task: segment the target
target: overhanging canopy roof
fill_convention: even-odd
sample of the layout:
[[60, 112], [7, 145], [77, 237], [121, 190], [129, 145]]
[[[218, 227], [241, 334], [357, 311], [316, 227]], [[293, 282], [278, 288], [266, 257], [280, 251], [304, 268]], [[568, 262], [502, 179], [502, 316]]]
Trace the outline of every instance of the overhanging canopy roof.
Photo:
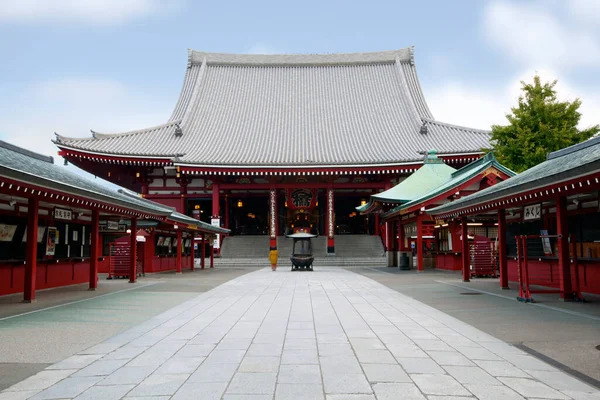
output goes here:
[[55, 142], [61, 148], [96, 154], [129, 157], [168, 157], [177, 165], [194, 166], [247, 166], [266, 167], [362, 166], [420, 161], [420, 153], [434, 147], [442, 154], [479, 153], [481, 148], [489, 147], [489, 132], [456, 126], [435, 121], [427, 105], [417, 78], [412, 47], [398, 50], [370, 53], [315, 55], [238, 55], [190, 51], [181, 95], [170, 120], [160, 126], [114, 134], [93, 133], [89, 138], [71, 138], [58, 136]]
[[213, 226], [177, 212], [172, 208], [141, 198], [137, 194], [123, 190], [113, 191], [93, 181], [84, 178], [66, 169], [55, 165], [52, 157], [44, 156], [10, 144], [0, 140], [0, 176], [18, 182], [28, 183], [39, 187], [121, 208], [134, 211], [154, 217], [187, 224], [190, 229], [196, 229], [207, 232], [218, 233], [228, 233], [229, 230]]
[[513, 197], [527, 191], [540, 190], [547, 186], [578, 177], [596, 173], [600, 173], [600, 136], [584, 142], [549, 154], [547, 160], [507, 180], [468, 196], [447, 204], [428, 210], [428, 214], [439, 215], [459, 214], [464, 210], [490, 202]]
[[423, 205], [424, 203], [445, 193], [451, 193], [458, 187], [470, 181], [479, 176], [487, 170], [493, 168], [501, 172], [506, 176], [511, 177], [515, 175], [515, 172], [507, 168], [498, 162], [491, 151], [483, 157], [452, 173], [446, 181], [416, 198], [402, 204], [382, 215], [384, 219], [392, 217], [405, 210], [409, 211], [412, 208]]
[[423, 162], [423, 166], [414, 173], [395, 186], [388, 190], [371, 196], [369, 201], [365, 206], [356, 207], [357, 211], [364, 213], [374, 212], [380, 208], [382, 203], [402, 204], [418, 198], [449, 180], [455, 169], [445, 164], [442, 160], [438, 158], [435, 151], [431, 150], [425, 158]]

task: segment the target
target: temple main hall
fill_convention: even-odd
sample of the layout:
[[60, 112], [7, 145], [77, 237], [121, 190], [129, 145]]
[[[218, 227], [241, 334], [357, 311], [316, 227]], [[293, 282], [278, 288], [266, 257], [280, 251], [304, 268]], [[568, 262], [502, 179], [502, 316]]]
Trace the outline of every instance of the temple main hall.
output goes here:
[[[489, 147], [490, 132], [445, 123], [435, 119], [426, 102], [416, 73], [414, 47], [390, 51], [344, 54], [263, 55], [211, 53], [189, 50], [181, 93], [170, 118], [163, 124], [127, 132], [103, 133], [92, 131], [92, 137], [74, 138], [57, 135], [55, 142], [65, 160], [95, 175], [201, 220], [231, 230], [231, 236], [258, 235], [269, 237], [270, 248], [277, 248], [277, 238], [289, 233], [306, 232], [318, 234], [328, 254], [335, 254], [335, 238], [339, 235], [385, 236], [377, 214], [362, 215], [355, 207], [369, 203], [370, 196], [387, 190], [401, 182], [422, 166], [427, 153], [434, 148], [438, 158], [453, 168], [458, 169], [481, 157], [483, 148]], [[221, 246], [222, 236], [215, 247]]]

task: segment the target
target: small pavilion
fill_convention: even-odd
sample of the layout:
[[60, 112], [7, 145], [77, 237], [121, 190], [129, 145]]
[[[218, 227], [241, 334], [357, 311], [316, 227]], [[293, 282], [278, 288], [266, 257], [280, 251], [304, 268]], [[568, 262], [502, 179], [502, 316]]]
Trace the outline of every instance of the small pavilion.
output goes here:
[[[422, 167], [413, 174], [392, 188], [371, 197], [369, 203], [356, 209], [362, 213], [379, 213], [381, 220], [386, 226], [385, 246], [388, 258], [388, 266], [397, 266], [399, 255], [409, 255], [409, 264], [419, 270], [427, 268], [437, 268], [455, 270], [460, 269], [461, 246], [461, 223], [440, 221], [434, 219], [427, 213], [429, 209], [452, 202], [512, 177], [516, 173], [498, 163], [492, 152], [458, 170], [446, 164], [432, 150], [425, 156]], [[477, 222], [465, 221], [465, 224], [478, 225], [478, 229], [486, 236], [494, 238], [496, 229], [493, 225], [489, 227]]]

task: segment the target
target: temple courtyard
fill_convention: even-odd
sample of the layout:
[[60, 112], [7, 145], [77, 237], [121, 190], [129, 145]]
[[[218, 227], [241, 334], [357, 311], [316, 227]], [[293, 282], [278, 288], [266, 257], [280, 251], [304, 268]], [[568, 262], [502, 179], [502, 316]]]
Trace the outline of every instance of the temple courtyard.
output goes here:
[[600, 310], [595, 301], [587, 304], [561, 303], [550, 297], [540, 298], [539, 304], [522, 304], [514, 301], [514, 290], [499, 291], [497, 281], [486, 279], [463, 284], [456, 273], [433, 271], [404, 273], [390, 268], [316, 268], [314, 272], [293, 272], [281, 267], [275, 272], [267, 268], [224, 268], [175, 274], [155, 274], [146, 276], [133, 286], [124, 280], [101, 281], [97, 292], [88, 292], [83, 285], [40, 291], [34, 308], [18, 303], [19, 297], [4, 296], [0, 301], [0, 399], [135, 399], [381, 399], [600, 399], [600, 350]]

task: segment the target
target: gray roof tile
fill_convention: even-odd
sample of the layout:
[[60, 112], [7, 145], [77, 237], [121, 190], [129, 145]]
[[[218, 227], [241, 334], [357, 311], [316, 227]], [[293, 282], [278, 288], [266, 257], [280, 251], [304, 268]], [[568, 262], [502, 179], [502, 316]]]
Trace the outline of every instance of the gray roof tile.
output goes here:
[[[394, 164], [423, 159], [419, 153], [434, 148], [441, 154], [478, 152], [481, 148], [489, 146], [489, 132], [454, 126], [434, 121], [419, 85], [412, 57], [412, 48], [388, 52], [320, 55], [239, 55], [191, 52], [182, 92], [169, 123], [156, 127], [114, 135], [95, 134], [93, 138], [77, 139], [58, 137], [57, 144], [62, 147], [115, 155], [175, 157], [179, 153], [181, 164], [251, 166], [353, 165]], [[429, 125], [427, 134], [419, 133], [424, 120]], [[180, 125], [183, 132], [181, 137], [175, 136], [176, 123]]]

